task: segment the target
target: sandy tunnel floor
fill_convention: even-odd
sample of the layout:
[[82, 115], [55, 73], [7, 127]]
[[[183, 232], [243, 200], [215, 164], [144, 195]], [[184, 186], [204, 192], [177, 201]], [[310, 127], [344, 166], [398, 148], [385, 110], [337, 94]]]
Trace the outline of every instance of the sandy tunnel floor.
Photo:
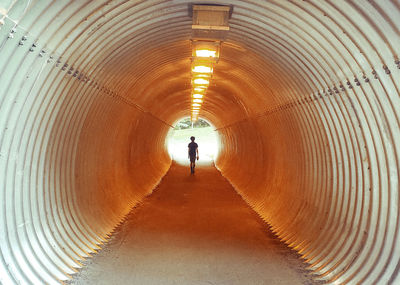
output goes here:
[[198, 166], [194, 176], [189, 175], [189, 168], [181, 165], [173, 164], [171, 168], [153, 194], [148, 197], [129, 214], [126, 221], [118, 228], [114, 236], [103, 250], [87, 262], [87, 266], [69, 283], [76, 284], [239, 284], [318, 284], [310, 276], [303, 263], [295, 253], [282, 244], [271, 234], [266, 225], [242, 199], [214, 167], [208, 166]]

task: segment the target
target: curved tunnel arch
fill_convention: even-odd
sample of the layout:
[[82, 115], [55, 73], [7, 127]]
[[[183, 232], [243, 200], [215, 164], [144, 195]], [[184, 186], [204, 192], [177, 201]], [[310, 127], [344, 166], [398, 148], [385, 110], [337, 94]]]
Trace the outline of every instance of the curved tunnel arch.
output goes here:
[[[230, 1], [234, 8], [227, 37], [201, 114], [216, 126], [222, 144], [216, 165], [251, 207], [264, 219], [279, 238], [299, 252], [321, 278], [333, 283], [400, 283], [399, 204], [399, 61], [397, 51], [400, 47], [400, 4], [396, 1], [369, 2], [345, 1], [247, 1]], [[167, 171], [171, 162], [166, 150], [165, 138], [174, 120], [189, 115], [191, 17], [188, 12], [189, 1], [152, 1], [143, 2], [93, 1], [63, 2], [6, 1], [0, 4], [0, 178], [1, 184], [0, 225], [0, 281], [4, 283], [57, 283], [70, 277], [83, 259], [99, 249], [133, 206], [151, 191]], [[204, 2], [226, 4], [221, 1]]]

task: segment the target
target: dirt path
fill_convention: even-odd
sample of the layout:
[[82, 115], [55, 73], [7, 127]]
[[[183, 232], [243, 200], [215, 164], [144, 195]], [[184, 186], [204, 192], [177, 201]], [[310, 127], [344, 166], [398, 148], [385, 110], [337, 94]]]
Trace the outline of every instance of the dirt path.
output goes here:
[[194, 176], [189, 175], [189, 168], [173, 164], [170, 170], [156, 190], [130, 213], [126, 221], [118, 230], [107, 246], [98, 254], [86, 263], [89, 265], [78, 274], [72, 284], [200, 284], [241, 284], [314, 284], [308, 275], [304, 265], [293, 251], [288, 249], [272, 236], [263, 222], [247, 205], [214, 167], [198, 167]]

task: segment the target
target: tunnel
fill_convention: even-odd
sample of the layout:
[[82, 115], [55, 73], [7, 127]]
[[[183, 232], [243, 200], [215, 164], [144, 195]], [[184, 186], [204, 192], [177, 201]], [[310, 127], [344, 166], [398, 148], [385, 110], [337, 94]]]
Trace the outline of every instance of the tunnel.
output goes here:
[[[299, 253], [312, 271], [329, 284], [400, 284], [400, 215], [399, 204], [400, 114], [400, 2], [396, 0], [374, 1], [317, 0], [265, 1], [250, 0], [236, 1], [204, 0], [199, 4], [228, 5], [231, 9], [228, 35], [221, 45], [221, 53], [200, 116], [213, 124], [220, 140], [219, 155], [214, 164], [249, 206], [258, 214], [281, 241]], [[172, 161], [167, 151], [166, 139], [175, 122], [190, 115], [190, 69], [192, 21], [190, 7], [195, 3], [184, 0], [115, 1], [111, 0], [54, 1], [2, 0], [0, 4], [0, 258], [0, 284], [59, 284], [72, 278], [85, 260], [101, 249], [134, 206], [151, 193], [170, 167]]]

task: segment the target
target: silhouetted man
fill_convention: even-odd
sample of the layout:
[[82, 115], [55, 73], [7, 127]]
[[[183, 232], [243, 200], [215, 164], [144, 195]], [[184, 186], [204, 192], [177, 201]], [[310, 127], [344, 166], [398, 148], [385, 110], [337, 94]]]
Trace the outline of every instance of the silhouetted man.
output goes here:
[[196, 137], [192, 136], [190, 137], [191, 141], [188, 145], [188, 158], [190, 159], [190, 163], [191, 173], [193, 174], [195, 171], [195, 163], [196, 157], [197, 155], [197, 160], [199, 159], [198, 146], [198, 144], [194, 142], [195, 138]]

